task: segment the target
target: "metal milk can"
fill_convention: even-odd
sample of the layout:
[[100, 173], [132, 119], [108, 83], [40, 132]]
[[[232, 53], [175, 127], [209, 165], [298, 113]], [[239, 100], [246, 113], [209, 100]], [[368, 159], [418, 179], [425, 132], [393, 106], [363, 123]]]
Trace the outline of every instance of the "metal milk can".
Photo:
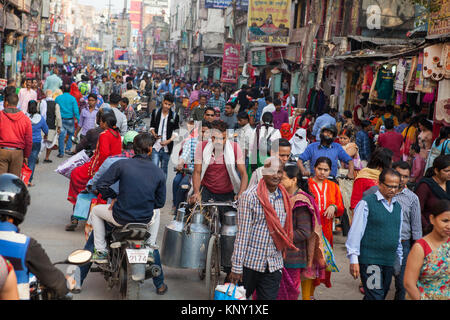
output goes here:
[[233, 253], [234, 248], [234, 244], [237, 232], [237, 211], [229, 211], [224, 213], [222, 226], [220, 231], [221, 237], [220, 235], [221, 255], [221, 265], [225, 267], [231, 267], [231, 257]]
[[181, 268], [200, 269], [205, 268], [207, 247], [210, 236], [210, 230], [204, 223], [204, 215], [200, 212], [198, 212], [193, 215], [191, 224], [185, 227], [182, 233], [182, 241], [181, 264]]
[[170, 222], [165, 228], [162, 244], [161, 253], [161, 263], [169, 267], [178, 268], [182, 267], [181, 266], [182, 236], [184, 225], [185, 209], [186, 208], [182, 207], [177, 210], [177, 214], [176, 219]]

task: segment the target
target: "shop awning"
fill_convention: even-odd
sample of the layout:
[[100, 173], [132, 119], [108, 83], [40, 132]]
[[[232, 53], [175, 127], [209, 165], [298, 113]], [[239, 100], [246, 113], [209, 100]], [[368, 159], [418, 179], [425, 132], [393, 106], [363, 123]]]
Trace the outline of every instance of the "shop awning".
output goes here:
[[409, 44], [413, 44], [419, 42], [420, 42], [420, 40], [414, 39], [405, 39], [389, 38], [369, 37], [353, 35], [348, 35], [347, 37], [351, 39], [355, 40], [359, 42], [369, 42], [373, 43], [377, 45], [396, 45]]

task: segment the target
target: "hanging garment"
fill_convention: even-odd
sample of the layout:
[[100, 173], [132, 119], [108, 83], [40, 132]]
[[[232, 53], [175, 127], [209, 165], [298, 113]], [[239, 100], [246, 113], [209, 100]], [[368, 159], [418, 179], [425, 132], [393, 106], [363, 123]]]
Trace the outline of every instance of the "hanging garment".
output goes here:
[[422, 91], [423, 87], [423, 71], [422, 73], [423, 65], [423, 61], [424, 57], [423, 52], [420, 52], [418, 58], [417, 68], [416, 72], [415, 89], [417, 91]]
[[364, 77], [362, 87], [362, 93], [369, 93], [374, 79], [373, 72], [373, 68], [370, 66], [368, 65], [364, 67]]
[[378, 71], [378, 75], [377, 80], [375, 87], [378, 93], [378, 99], [386, 100], [387, 102], [391, 101], [392, 98], [393, 88], [394, 77], [392, 71], [388, 69], [383, 68]]
[[410, 69], [407, 77], [406, 84], [406, 92], [415, 92], [415, 85], [416, 75], [417, 63], [418, 57], [416, 56], [414, 56], [411, 61], [410, 65]]
[[394, 89], [399, 91], [403, 91], [405, 82], [406, 70], [406, 65], [407, 63], [405, 59], [400, 59], [398, 64], [397, 67], [396, 77], [394, 85]]
[[[448, 50], [444, 50], [445, 47], [444, 44], [435, 44], [424, 49], [423, 56], [424, 57], [423, 64], [423, 78], [430, 78], [435, 81], [439, 81], [444, 78], [445, 70], [445, 64], [448, 58], [447, 59], [448, 54]], [[446, 71], [450, 72], [450, 70]]]

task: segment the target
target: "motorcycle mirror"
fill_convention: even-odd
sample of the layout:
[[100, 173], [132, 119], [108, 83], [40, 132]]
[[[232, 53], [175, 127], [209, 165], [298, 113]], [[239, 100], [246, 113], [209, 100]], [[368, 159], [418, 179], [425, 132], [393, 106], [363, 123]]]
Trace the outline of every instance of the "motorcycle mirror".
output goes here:
[[78, 249], [71, 253], [67, 259], [70, 264], [81, 265], [86, 263], [89, 262], [92, 256], [92, 252], [91, 252], [87, 250]]

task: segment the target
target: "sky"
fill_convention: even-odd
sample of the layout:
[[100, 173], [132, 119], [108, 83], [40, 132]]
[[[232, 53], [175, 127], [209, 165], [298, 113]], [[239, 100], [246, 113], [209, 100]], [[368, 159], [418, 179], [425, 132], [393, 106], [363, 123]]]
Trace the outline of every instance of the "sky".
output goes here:
[[[116, 12], [121, 11], [123, 10], [124, 0], [82, 0], [78, 0], [78, 3], [85, 5], [92, 5], [98, 9], [100, 9], [107, 8], [109, 1], [111, 1], [111, 12]], [[130, 0], [127, 0], [127, 6], [129, 7]]]

